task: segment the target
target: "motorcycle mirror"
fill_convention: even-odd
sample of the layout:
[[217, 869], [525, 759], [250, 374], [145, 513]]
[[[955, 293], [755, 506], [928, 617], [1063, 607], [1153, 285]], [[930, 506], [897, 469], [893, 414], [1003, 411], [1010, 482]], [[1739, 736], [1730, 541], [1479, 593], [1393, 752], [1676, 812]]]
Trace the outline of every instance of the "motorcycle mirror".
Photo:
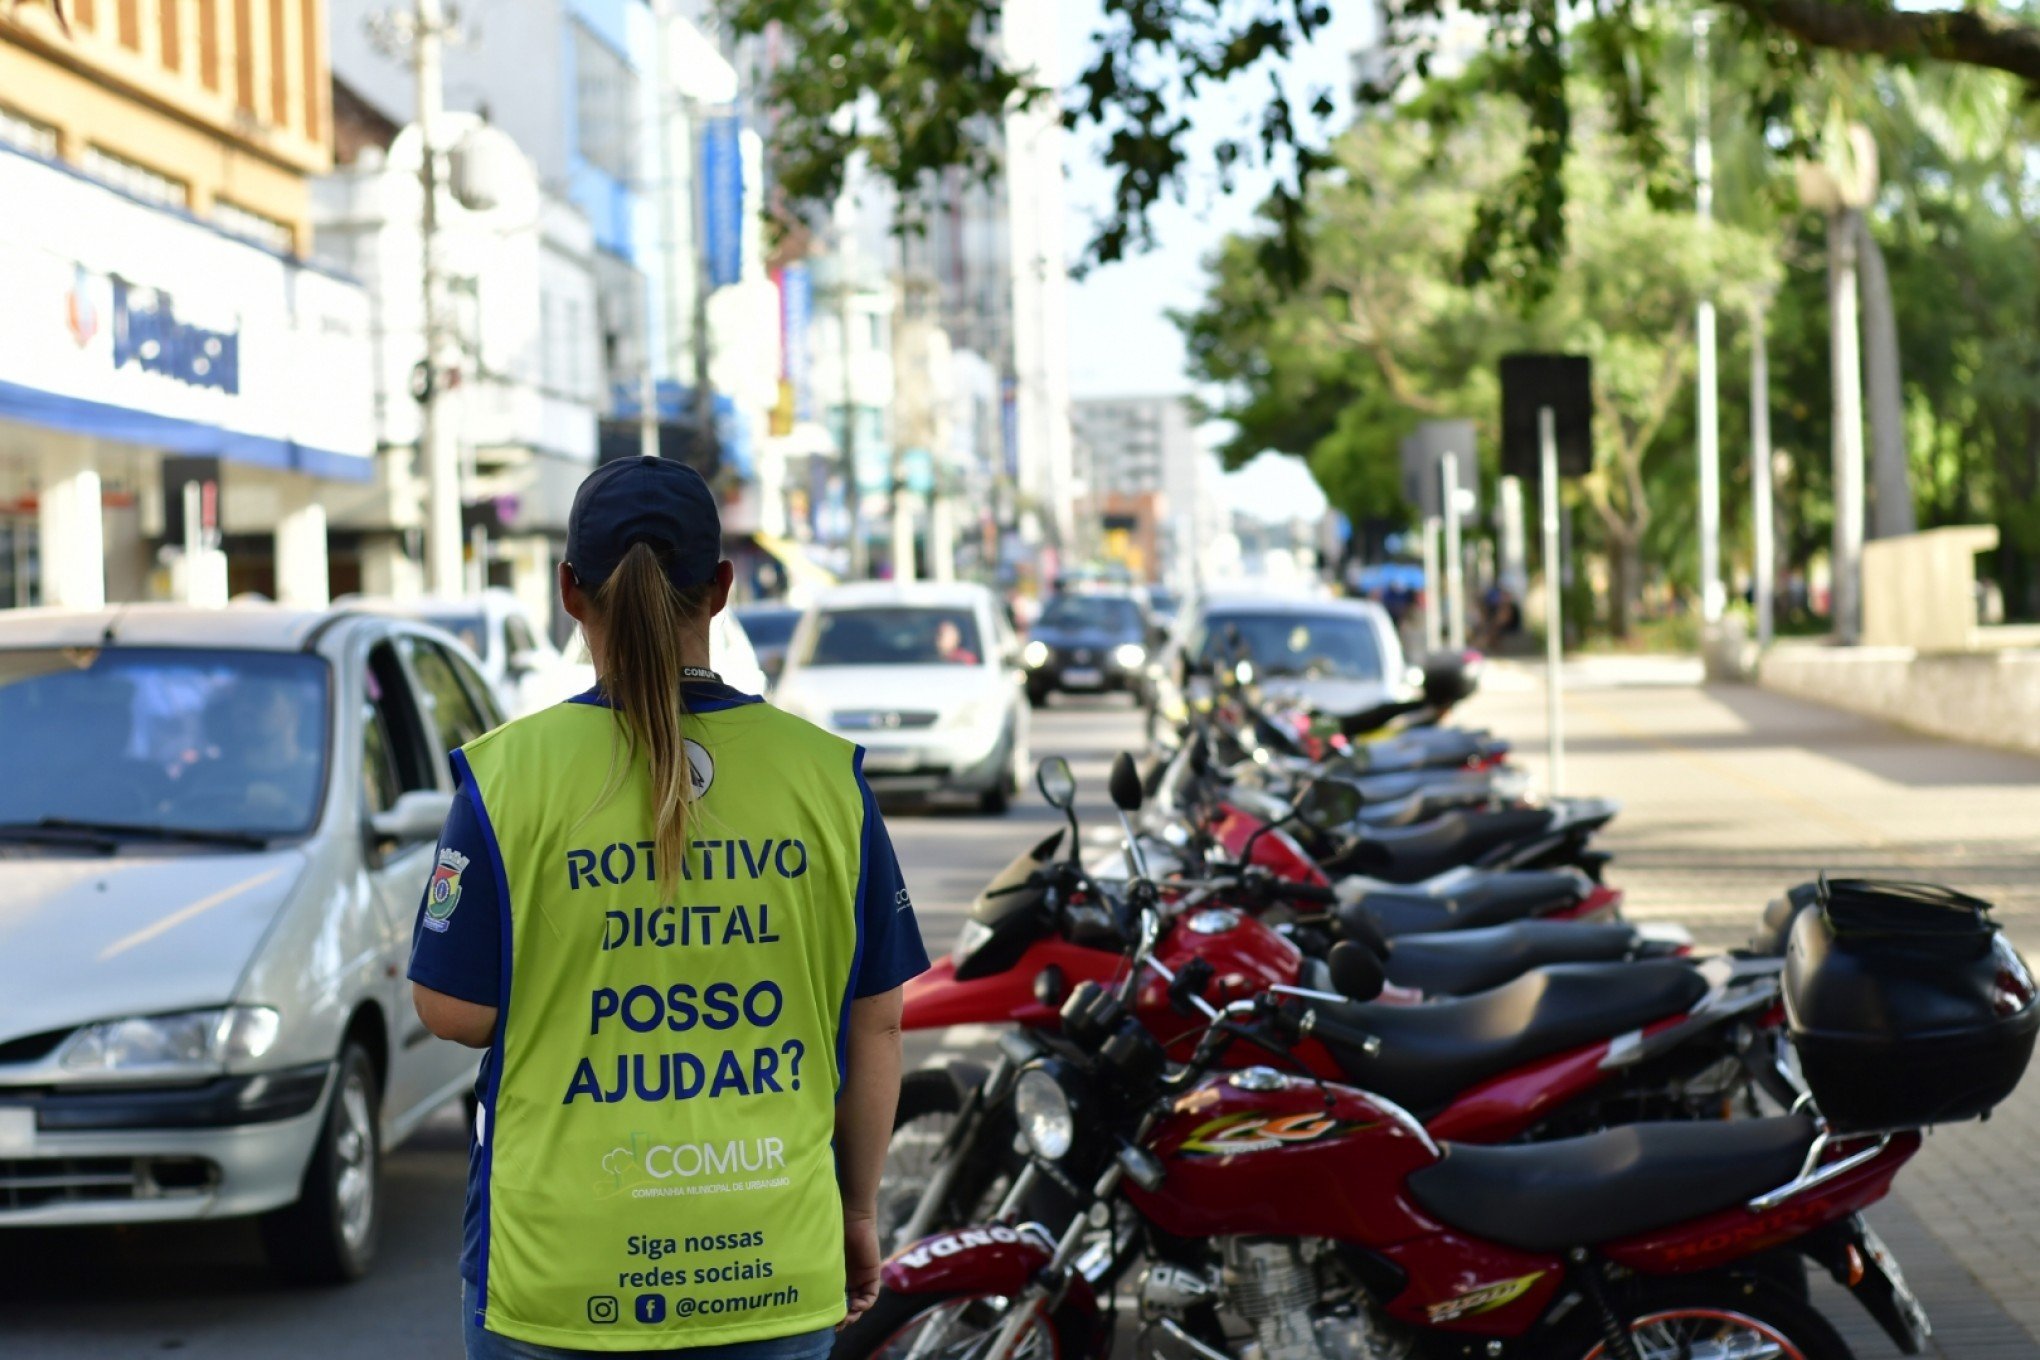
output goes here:
[[1352, 941], [1342, 941], [1333, 947], [1327, 959], [1332, 985], [1338, 993], [1356, 1002], [1371, 1001], [1380, 995], [1386, 981], [1382, 960], [1366, 947]]
[[1327, 832], [1340, 828], [1358, 816], [1365, 801], [1359, 789], [1349, 782], [1321, 777], [1312, 781], [1303, 791], [1295, 805], [1298, 818], [1316, 831]]
[[1042, 758], [1037, 767], [1037, 785], [1044, 798], [1052, 807], [1067, 812], [1073, 807], [1077, 787], [1073, 773], [1066, 758], [1059, 754]]
[[1143, 800], [1143, 784], [1132, 756], [1122, 751], [1114, 760], [1109, 777], [1109, 791], [1113, 804], [1122, 812], [1130, 814], [1140, 810]]

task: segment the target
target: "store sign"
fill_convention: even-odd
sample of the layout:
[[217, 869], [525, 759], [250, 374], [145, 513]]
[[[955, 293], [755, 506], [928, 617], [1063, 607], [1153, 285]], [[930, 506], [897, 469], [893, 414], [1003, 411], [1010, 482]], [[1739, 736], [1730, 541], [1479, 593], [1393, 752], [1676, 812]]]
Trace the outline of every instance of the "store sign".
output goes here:
[[732, 285], [742, 277], [744, 191], [740, 120], [733, 115], [708, 118], [702, 131], [701, 170], [704, 203], [705, 251], [711, 289]]
[[368, 298], [361, 286], [245, 243], [176, 213], [138, 203], [67, 169], [0, 147], [0, 292], [0, 421], [61, 430], [176, 455], [211, 456], [349, 481], [373, 478], [374, 405]]
[[116, 276], [111, 280], [113, 300], [113, 364], [118, 368], [131, 364], [193, 386], [214, 388], [229, 394], [239, 394], [239, 331], [221, 332], [178, 320], [170, 294], [158, 290], [138, 287]]

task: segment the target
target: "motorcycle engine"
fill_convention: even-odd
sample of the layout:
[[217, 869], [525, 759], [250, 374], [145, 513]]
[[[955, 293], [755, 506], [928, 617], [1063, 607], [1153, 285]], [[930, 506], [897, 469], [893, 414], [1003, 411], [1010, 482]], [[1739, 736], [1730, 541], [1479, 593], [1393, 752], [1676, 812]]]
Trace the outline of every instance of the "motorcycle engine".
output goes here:
[[1326, 1296], [1340, 1292], [1341, 1281], [1325, 1278], [1340, 1273], [1331, 1269], [1321, 1242], [1232, 1237], [1220, 1240], [1222, 1265], [1218, 1283], [1226, 1309], [1252, 1328], [1255, 1342], [1245, 1351], [1246, 1360], [1396, 1360], [1409, 1354], [1406, 1344], [1381, 1334], [1364, 1299], [1327, 1307]]

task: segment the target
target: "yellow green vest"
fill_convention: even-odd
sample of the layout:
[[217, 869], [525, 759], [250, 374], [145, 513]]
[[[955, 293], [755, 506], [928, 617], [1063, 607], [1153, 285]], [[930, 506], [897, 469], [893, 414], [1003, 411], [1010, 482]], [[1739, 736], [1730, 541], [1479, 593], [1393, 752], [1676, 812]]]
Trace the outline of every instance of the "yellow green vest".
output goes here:
[[600, 798], [625, 750], [611, 709], [579, 700], [538, 712], [473, 741], [461, 753], [501, 855], [508, 982], [486, 1085], [481, 1185], [486, 1228], [481, 1264], [487, 1329], [523, 1340], [585, 1350], [644, 1350], [768, 1339], [830, 1327], [845, 1315], [841, 1208], [831, 1145], [843, 1026], [858, 958], [857, 904], [864, 812], [852, 745], [758, 702], [717, 708], [685, 720], [695, 783], [686, 874], [676, 893], [656, 890], [645, 764], [637, 760], [607, 802]]

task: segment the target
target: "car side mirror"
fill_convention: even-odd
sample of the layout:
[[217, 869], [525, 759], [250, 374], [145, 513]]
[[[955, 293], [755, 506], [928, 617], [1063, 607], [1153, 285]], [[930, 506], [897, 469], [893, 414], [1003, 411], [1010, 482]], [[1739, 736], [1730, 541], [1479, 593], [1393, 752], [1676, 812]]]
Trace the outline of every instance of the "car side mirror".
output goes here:
[[404, 792], [390, 808], [372, 815], [369, 824], [377, 841], [404, 844], [436, 839], [452, 808], [455, 794], [435, 789], [423, 789]]
[[513, 678], [518, 678], [535, 673], [541, 668], [542, 654], [535, 649], [526, 649], [511, 653], [506, 662], [506, 673]]
[[1046, 801], [1054, 808], [1067, 812], [1073, 807], [1076, 791], [1076, 782], [1066, 757], [1054, 755], [1042, 759], [1037, 768], [1037, 785]]
[[1109, 778], [1109, 794], [1116, 809], [1129, 814], [1140, 811], [1144, 796], [1143, 783], [1133, 758], [1130, 754], [1122, 752], [1114, 759]]

